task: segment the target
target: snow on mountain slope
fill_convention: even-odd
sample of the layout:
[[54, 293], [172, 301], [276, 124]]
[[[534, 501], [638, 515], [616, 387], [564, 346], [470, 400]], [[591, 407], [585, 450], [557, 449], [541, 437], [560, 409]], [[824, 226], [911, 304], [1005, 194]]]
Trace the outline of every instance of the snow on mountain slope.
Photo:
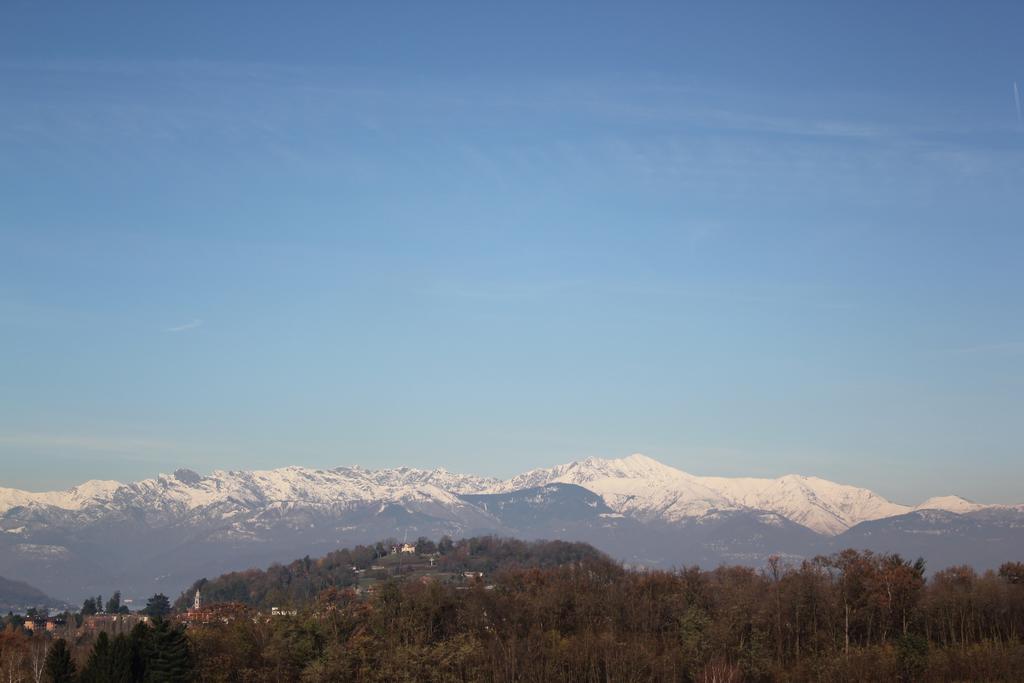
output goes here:
[[428, 470], [404, 467], [378, 470], [368, 470], [355, 466], [347, 468], [336, 468], [336, 472], [358, 472], [379, 484], [387, 486], [403, 486], [432, 485], [449, 492], [459, 494], [470, 494], [480, 492], [499, 483], [499, 479], [453, 473], [443, 468]]
[[961, 514], [973, 512], [991, 507], [986, 505], [975, 503], [959, 496], [953, 495], [933, 497], [912, 508], [915, 510], [942, 510]]
[[646, 520], [659, 519], [669, 522], [707, 514], [714, 510], [754, 509], [776, 513], [820, 533], [835, 535], [860, 522], [905, 513], [911, 508], [892, 503], [868, 490], [839, 484], [818, 478], [790, 475], [774, 479], [707, 477], [694, 476], [640, 454], [635, 454], [626, 458], [610, 460], [592, 458], [550, 468], [533, 470], [513, 478], [493, 488], [494, 492], [503, 492], [555, 482], [574, 483], [598, 493], [613, 510]]
[[107, 500], [114, 491], [123, 486], [120, 482], [104, 480], [91, 480], [63, 491], [37, 492], [32, 492], [0, 487], [0, 515], [14, 507], [36, 504], [52, 506], [70, 510], [77, 510], [92, 504]]
[[115, 482], [90, 482], [66, 491], [34, 493], [0, 488], [0, 515], [17, 506], [49, 507], [67, 510], [91, 512], [93, 516], [106, 512], [132, 509], [175, 514], [215, 508], [221, 516], [232, 510], [250, 510], [281, 505], [334, 508], [372, 502], [391, 502], [422, 506], [458, 508], [466, 507], [457, 494], [478, 491], [495, 482], [481, 477], [451, 474], [443, 470], [428, 471], [405, 468], [390, 470], [369, 470], [357, 467], [320, 470], [294, 466], [262, 471], [215, 471], [206, 477], [187, 470], [127, 484]]
[[893, 503], [866, 489], [840, 484], [814, 477], [787, 475], [776, 479], [751, 478], [699, 477], [700, 481], [736, 505], [778, 513], [795, 522], [821, 533], [835, 535], [861, 522], [897, 515], [910, 511], [909, 507]]
[[914, 508], [893, 503], [868, 490], [812, 477], [789, 475], [774, 479], [694, 476], [640, 454], [618, 459], [591, 458], [553, 467], [532, 470], [505, 481], [444, 471], [403, 468], [373, 470], [355, 466], [324, 470], [293, 466], [270, 470], [242, 471], [216, 471], [206, 476], [187, 470], [127, 484], [110, 481], [91, 481], [64, 491], [36, 493], [0, 488], [0, 517], [15, 508], [25, 508], [25, 514], [9, 515], [9, 529], [60, 518], [66, 524], [79, 525], [110, 517], [132, 518], [143, 511], [147, 520], [247, 519], [264, 511], [311, 510], [336, 514], [369, 504], [393, 504], [436, 518], [478, 520], [482, 510], [470, 510], [462, 494], [505, 493], [557, 483], [576, 484], [600, 496], [613, 511], [644, 521], [677, 522], [718, 512], [749, 510], [774, 513], [821, 534], [836, 535], [860, 523], [904, 514], [912, 510], [936, 509], [962, 514], [992, 508], [954, 496], [933, 498]]
[[617, 512], [630, 515], [645, 521], [655, 520], [674, 521], [700, 516], [717, 509], [734, 509], [736, 505], [689, 474], [668, 466], [641, 454], [635, 454], [626, 458], [616, 459], [591, 458], [550, 468], [532, 470], [493, 487], [490, 492], [501, 493], [553, 483], [569, 483], [579, 485], [601, 496], [609, 507]]

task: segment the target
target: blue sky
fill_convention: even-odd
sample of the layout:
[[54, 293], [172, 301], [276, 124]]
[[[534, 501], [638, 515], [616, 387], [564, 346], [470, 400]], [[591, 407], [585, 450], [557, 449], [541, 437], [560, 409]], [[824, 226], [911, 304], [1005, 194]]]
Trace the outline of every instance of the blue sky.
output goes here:
[[1024, 126], [1012, 86], [1024, 79], [1023, 11], [1018, 3], [922, 4], [655, 4], [375, 4], [374, 10], [310, 4], [45, 5], [13, 1], [0, 12], [0, 483], [41, 490], [95, 478], [134, 479], [187, 465], [200, 471], [287, 465], [438, 466], [501, 476], [590, 455], [616, 457], [638, 451], [697, 474], [774, 476], [797, 471], [866, 486], [904, 503], [951, 491], [982, 501], [1024, 501], [1024, 269]]

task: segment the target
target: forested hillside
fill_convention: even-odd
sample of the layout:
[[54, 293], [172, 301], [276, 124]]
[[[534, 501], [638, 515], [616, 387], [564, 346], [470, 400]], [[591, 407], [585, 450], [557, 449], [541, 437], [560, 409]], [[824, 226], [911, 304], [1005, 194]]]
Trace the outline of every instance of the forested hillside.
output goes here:
[[53, 665], [82, 672], [78, 680], [463, 682], [566, 681], [715, 681], [721, 683], [747, 681], [1019, 681], [1024, 662], [1024, 563], [1014, 562], [981, 574], [963, 565], [926, 573], [924, 561], [851, 550], [790, 565], [774, 557], [760, 569], [736, 566], [655, 571], [628, 569], [584, 544], [518, 541], [486, 537], [457, 542], [420, 540], [413, 545], [382, 543], [196, 583], [205, 603], [200, 609], [186, 608], [184, 595], [172, 620], [108, 637], [86, 630], [67, 643], [29, 634], [13, 623], [0, 636], [0, 679], [27, 680], [42, 648]]
[[558, 541], [529, 542], [513, 539], [485, 536], [453, 541], [444, 537], [437, 543], [423, 537], [410, 544], [416, 551], [409, 553], [394, 553], [399, 542], [391, 539], [371, 545], [338, 550], [318, 559], [304, 558], [285, 565], [273, 565], [265, 570], [255, 569], [225, 574], [212, 580], [202, 579], [196, 582], [180, 596], [174, 606], [180, 611], [192, 606], [195, 591], [200, 589], [204, 604], [234, 602], [253, 607], [267, 609], [273, 606], [294, 608], [310, 604], [324, 589], [366, 586], [392, 577], [407, 578], [412, 575], [451, 579], [467, 571], [490, 574], [501, 569], [558, 566], [589, 559], [607, 559], [605, 555], [587, 544]]
[[668, 572], [632, 571], [594, 553], [558, 566], [502, 568], [467, 586], [438, 580], [387, 580], [363, 598], [353, 590], [329, 588], [294, 616], [231, 620], [190, 627], [188, 633], [202, 681], [269, 680], [342, 681], [527, 681], [1017, 681], [1024, 670], [1024, 565], [1007, 563], [1000, 571], [980, 574], [964, 566], [937, 571], [926, 581], [922, 563], [905, 561], [898, 556], [847, 551], [790, 567], [774, 560], [761, 570], [724, 566], [709, 572], [694, 568]]
[[[628, 570], [585, 544], [523, 541], [485, 537], [454, 542], [419, 539], [413, 553], [395, 553], [391, 542], [362, 546], [259, 571], [236, 573], [197, 583], [205, 604], [234, 600], [248, 606], [251, 614], [275, 604], [298, 612], [262, 620], [234, 619], [192, 625], [188, 630], [201, 680], [263, 680], [283, 675], [289, 680], [446, 681], [580, 680], [796, 680], [1016, 680], [1024, 665], [1024, 564], [1006, 562], [998, 572], [979, 573], [963, 565], [926, 573], [924, 561], [851, 550], [793, 565], [774, 559], [759, 570], [728, 565], [709, 572], [692, 567], [669, 572]], [[180, 609], [190, 603], [194, 588], [177, 602]]]

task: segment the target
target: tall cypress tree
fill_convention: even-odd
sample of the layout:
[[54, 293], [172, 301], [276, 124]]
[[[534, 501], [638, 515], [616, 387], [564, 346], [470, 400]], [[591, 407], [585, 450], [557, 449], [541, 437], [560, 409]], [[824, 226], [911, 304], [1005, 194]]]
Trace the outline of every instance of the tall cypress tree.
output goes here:
[[166, 620], [158, 619], [155, 623], [151, 634], [146, 662], [145, 682], [150, 683], [176, 683], [192, 680], [192, 662], [187, 639], [184, 634], [184, 627], [174, 626]]
[[64, 639], [57, 639], [50, 648], [45, 661], [44, 669], [47, 680], [53, 683], [72, 683], [76, 677], [76, 669], [71, 659], [70, 652]]

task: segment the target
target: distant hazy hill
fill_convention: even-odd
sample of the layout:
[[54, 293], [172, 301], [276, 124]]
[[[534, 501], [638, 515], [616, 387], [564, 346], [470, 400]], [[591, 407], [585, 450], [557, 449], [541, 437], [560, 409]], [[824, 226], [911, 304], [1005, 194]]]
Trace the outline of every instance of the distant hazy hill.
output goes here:
[[41, 607], [53, 605], [57, 602], [38, 589], [26, 583], [0, 577], [0, 611], [21, 610], [28, 607]]

